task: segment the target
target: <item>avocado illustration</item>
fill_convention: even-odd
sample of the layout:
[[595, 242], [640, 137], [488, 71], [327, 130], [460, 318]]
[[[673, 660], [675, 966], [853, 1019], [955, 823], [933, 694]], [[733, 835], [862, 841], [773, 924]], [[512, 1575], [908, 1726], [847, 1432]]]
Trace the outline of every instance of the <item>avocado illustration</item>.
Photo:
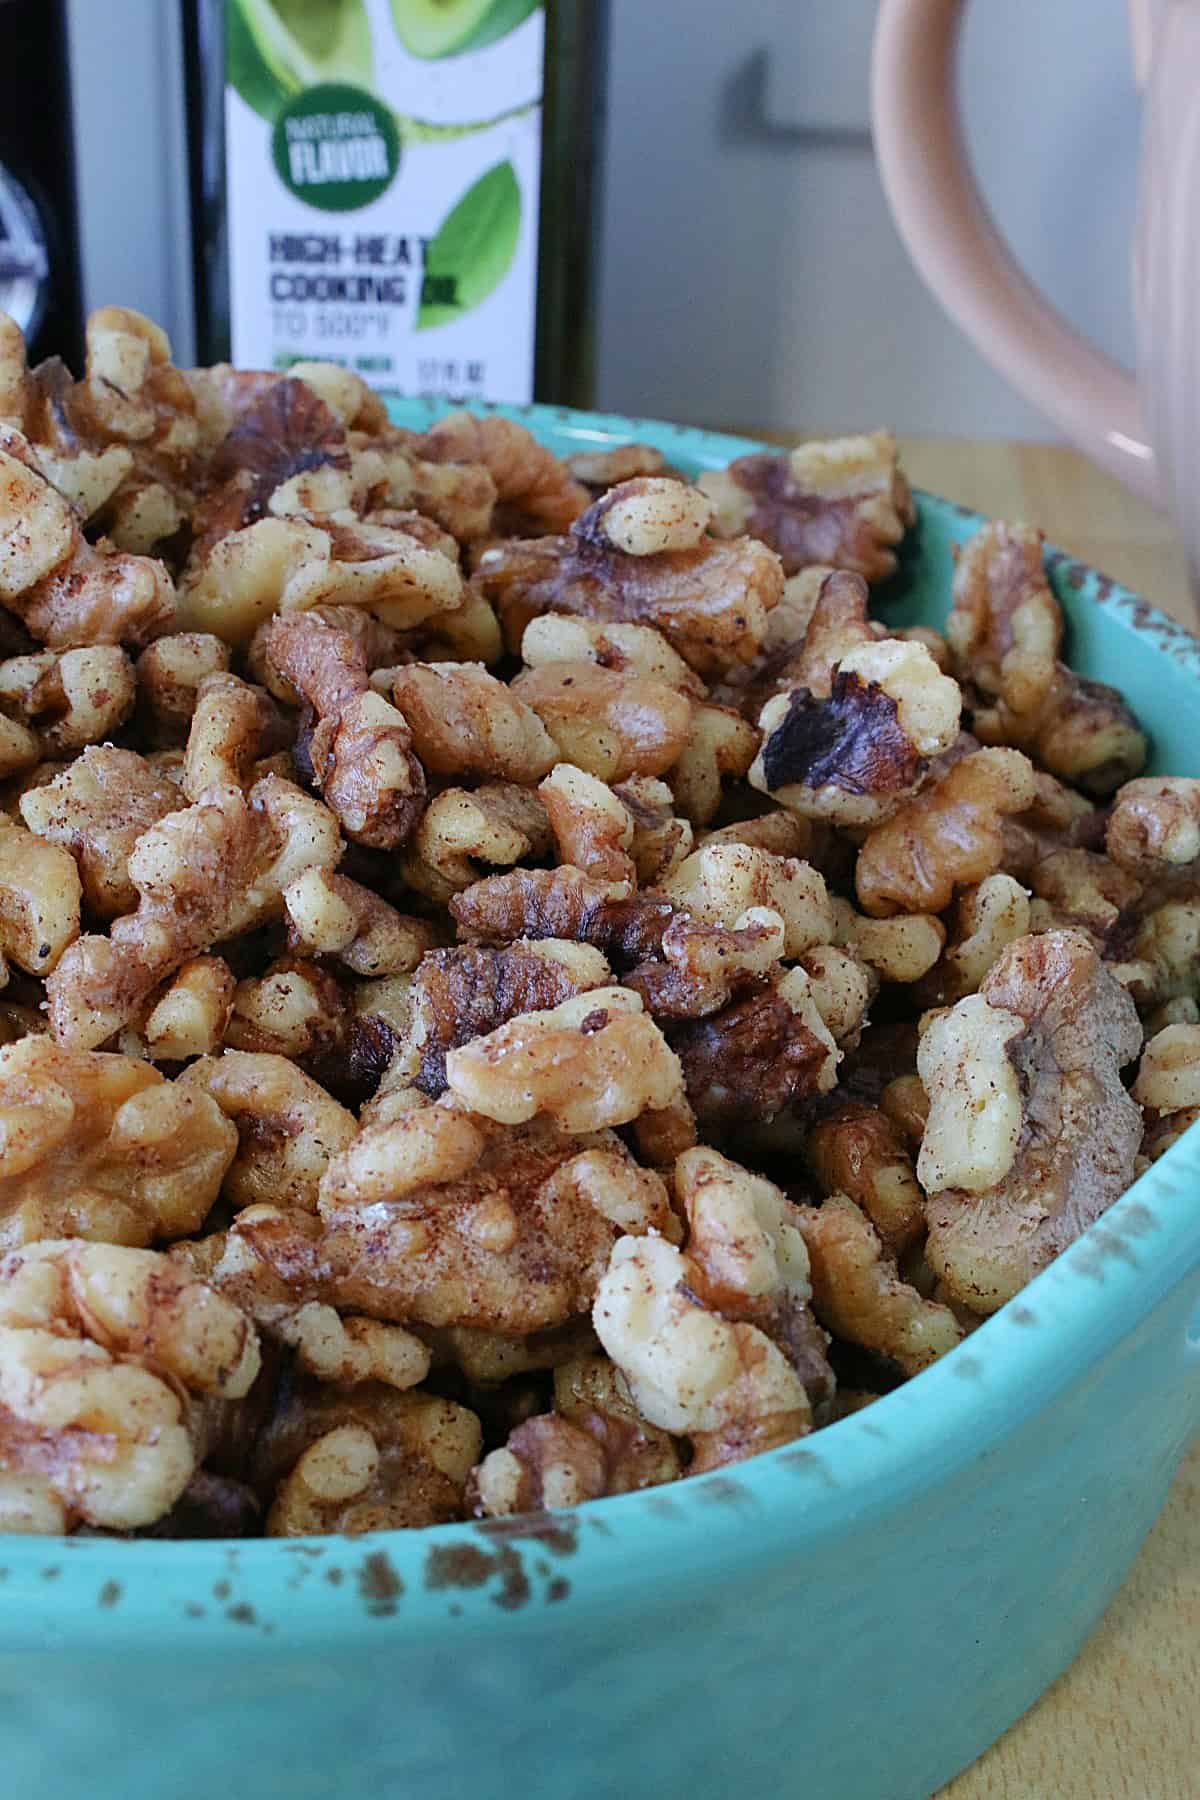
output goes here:
[[308, 87], [338, 81], [369, 88], [373, 77], [371, 35], [364, 0], [226, 0], [226, 62], [229, 79], [249, 106], [273, 123], [283, 103]]
[[410, 54], [428, 60], [443, 58], [479, 49], [509, 34], [541, 4], [541, 0], [391, 0], [392, 11], [398, 36]]

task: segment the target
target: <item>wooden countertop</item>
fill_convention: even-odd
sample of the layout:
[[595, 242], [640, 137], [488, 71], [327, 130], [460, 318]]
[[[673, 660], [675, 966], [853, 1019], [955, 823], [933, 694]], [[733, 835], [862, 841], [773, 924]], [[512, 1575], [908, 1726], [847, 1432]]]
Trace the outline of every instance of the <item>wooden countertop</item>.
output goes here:
[[[1200, 1682], [1200, 1449], [1199, 1445], [1184, 1463], [1168, 1501], [1125, 1586], [1073, 1666], [996, 1745], [934, 1800], [1192, 1800], [1200, 1793], [1200, 1739], [1195, 1702]], [[1183, 555], [1167, 523], [1070, 449], [1035, 444], [916, 438], [902, 440], [902, 459], [913, 483], [990, 514], [1036, 523], [1059, 545], [1126, 583], [1194, 630], [1200, 622], [1189, 592]]]

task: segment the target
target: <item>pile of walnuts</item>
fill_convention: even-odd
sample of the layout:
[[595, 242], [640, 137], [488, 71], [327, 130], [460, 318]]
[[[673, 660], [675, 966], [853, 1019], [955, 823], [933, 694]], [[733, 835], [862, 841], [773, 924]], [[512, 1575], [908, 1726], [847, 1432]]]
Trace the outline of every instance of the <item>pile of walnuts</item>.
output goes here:
[[1119, 695], [1073, 673], [1036, 531], [988, 524], [961, 551], [945, 635], [873, 619], [868, 584], [894, 577], [913, 502], [886, 433], [746, 457], [691, 484], [643, 444], [558, 458], [505, 418], [452, 414], [422, 433], [397, 428], [355, 374], [319, 363], [278, 374], [176, 369], [163, 333], [136, 313], [109, 307], [91, 317], [83, 379], [53, 361], [29, 370], [17, 328], [0, 321], [0, 1530], [195, 1535], [356, 1531], [560, 1506], [726, 1465], [836, 1421], [951, 1349], [1088, 1225], [1200, 1112], [1200, 781], [1143, 777], [1146, 740]]

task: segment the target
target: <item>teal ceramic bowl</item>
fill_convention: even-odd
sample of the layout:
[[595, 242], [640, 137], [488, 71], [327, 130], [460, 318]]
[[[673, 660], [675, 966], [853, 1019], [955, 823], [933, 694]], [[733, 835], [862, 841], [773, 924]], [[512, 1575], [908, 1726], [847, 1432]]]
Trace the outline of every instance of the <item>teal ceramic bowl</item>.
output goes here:
[[[352, 1539], [178, 1543], [0, 1538], [0, 1791], [16, 1800], [207, 1800], [230, 1791], [251, 1800], [437, 1794], [440, 1800], [600, 1800], [622, 1795], [689, 1796], [689, 1800], [921, 1800], [997, 1738], [1071, 1661], [1124, 1578], [1200, 1420], [1200, 1139], [1193, 1130], [1048, 1271], [944, 1360], [863, 1413], [729, 1471], [552, 1515]], [[1052, 575], [1071, 622], [1071, 660], [1088, 675], [1119, 685], [1153, 734], [1155, 768], [1200, 774], [1200, 645], [1159, 613], [1094, 572], [1052, 552]], [[518, 414], [557, 451], [641, 437], [691, 471], [761, 446], [659, 424], [535, 408]], [[922, 495], [900, 617], [938, 625], [948, 606], [952, 544], [973, 531], [975, 515]], [[430, 415], [410, 403], [397, 416], [418, 425]]]

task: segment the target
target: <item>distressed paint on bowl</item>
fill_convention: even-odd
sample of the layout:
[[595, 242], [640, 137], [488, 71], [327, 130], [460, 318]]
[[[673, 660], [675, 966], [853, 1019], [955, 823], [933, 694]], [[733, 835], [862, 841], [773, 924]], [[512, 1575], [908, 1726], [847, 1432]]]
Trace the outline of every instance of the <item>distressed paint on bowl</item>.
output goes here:
[[[0, 1738], [8, 1793], [71, 1800], [207, 1800], [231, 1783], [251, 1800], [408, 1795], [429, 1783], [444, 1800], [591, 1800], [637, 1793], [745, 1800], [920, 1800], [989, 1744], [1071, 1660], [1120, 1583], [1200, 1422], [1200, 1127], [1185, 1137], [1079, 1242], [948, 1358], [867, 1410], [799, 1443], [711, 1476], [554, 1515], [358, 1538], [227, 1544], [0, 1538]], [[1108, 579], [1051, 550], [1047, 564], [1071, 623], [1070, 659], [1088, 675], [1120, 686], [1153, 734], [1154, 768], [1200, 774], [1200, 645], [1177, 625]], [[763, 446], [658, 423], [542, 409], [498, 409], [528, 422], [556, 452], [643, 438], [690, 472]], [[886, 617], [939, 624], [947, 609], [952, 546], [975, 529], [977, 515], [921, 494], [919, 524], [904, 554], [907, 595]], [[406, 401], [396, 417], [419, 427], [437, 410]]]

